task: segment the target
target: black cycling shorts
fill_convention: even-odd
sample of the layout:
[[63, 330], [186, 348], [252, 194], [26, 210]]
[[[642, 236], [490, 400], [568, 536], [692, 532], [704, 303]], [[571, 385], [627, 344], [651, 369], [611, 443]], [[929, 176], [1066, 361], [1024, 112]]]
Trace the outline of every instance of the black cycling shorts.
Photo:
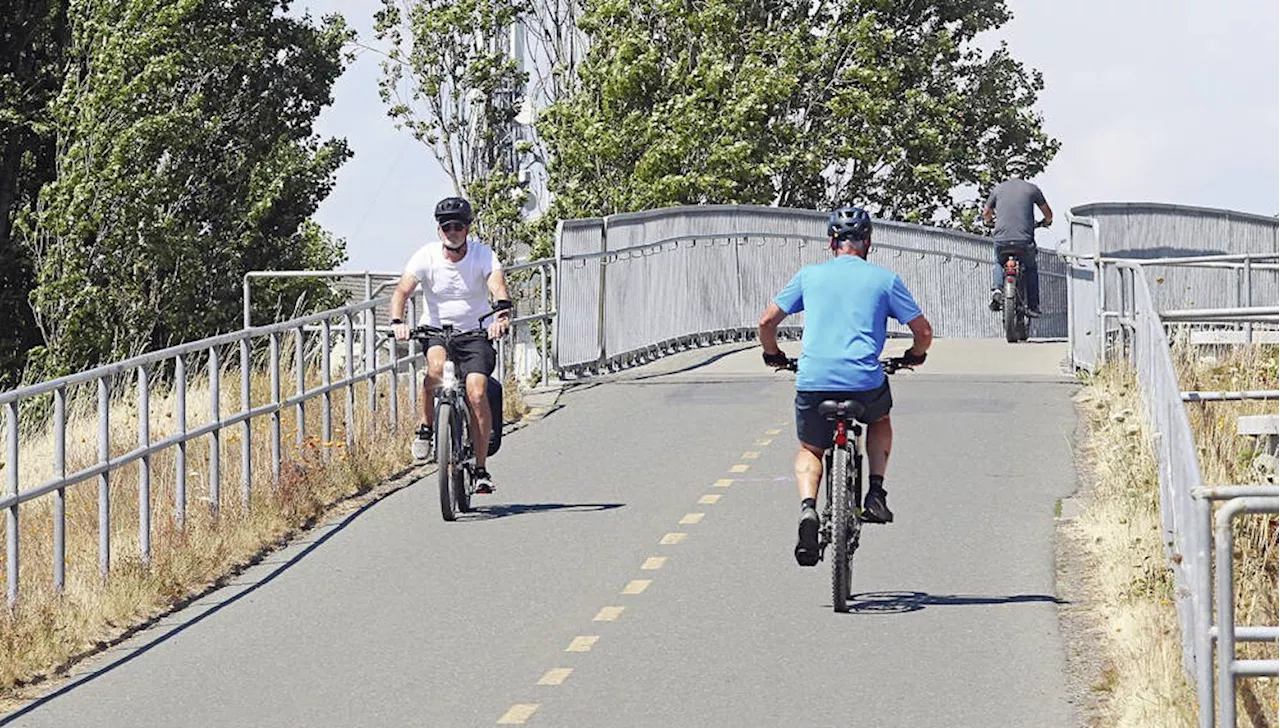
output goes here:
[[878, 389], [856, 392], [821, 392], [797, 391], [795, 399], [795, 412], [797, 436], [800, 441], [811, 446], [826, 449], [831, 447], [834, 439], [835, 423], [824, 418], [818, 411], [821, 402], [827, 400], [854, 400], [861, 403], [865, 408], [863, 416], [860, 420], [865, 424], [876, 422], [889, 414], [893, 403], [887, 376], [884, 382]]
[[[476, 373], [490, 376], [496, 368], [496, 351], [485, 334], [478, 333], [473, 336], [460, 336], [453, 339], [448, 356], [455, 362], [460, 377], [465, 380], [467, 374]], [[443, 336], [429, 335], [427, 339], [428, 351], [432, 348], [445, 346]]]

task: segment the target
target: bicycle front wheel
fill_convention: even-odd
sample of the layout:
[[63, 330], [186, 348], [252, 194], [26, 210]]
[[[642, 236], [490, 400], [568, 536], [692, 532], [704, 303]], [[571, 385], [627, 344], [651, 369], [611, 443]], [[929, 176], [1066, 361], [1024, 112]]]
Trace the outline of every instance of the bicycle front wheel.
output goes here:
[[457, 470], [455, 462], [454, 435], [453, 431], [454, 423], [453, 406], [446, 401], [439, 405], [436, 416], [436, 449], [438, 484], [442, 518], [449, 522], [455, 521], [456, 515], [454, 490], [455, 486], [453, 482], [457, 477]]
[[454, 450], [457, 454], [453, 479], [454, 501], [457, 511], [461, 513], [468, 513], [472, 511], [471, 496], [474, 491], [474, 477], [469, 465], [464, 467], [463, 462], [471, 463], [472, 456], [470, 442], [470, 413], [469, 408], [465, 403], [454, 412], [457, 419], [455, 426], [457, 437]]
[[852, 515], [851, 495], [849, 485], [849, 455], [846, 449], [840, 448], [835, 451], [830, 471], [829, 490], [832, 497], [831, 528], [833, 552], [831, 581], [833, 608], [836, 612], [843, 613], [848, 611], [848, 597], [850, 592], [851, 580], [850, 524]]

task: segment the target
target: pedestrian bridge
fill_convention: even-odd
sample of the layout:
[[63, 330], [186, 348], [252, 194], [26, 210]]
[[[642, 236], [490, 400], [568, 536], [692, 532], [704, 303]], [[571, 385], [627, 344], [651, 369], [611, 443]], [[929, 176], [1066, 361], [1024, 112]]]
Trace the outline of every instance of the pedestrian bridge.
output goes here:
[[[1040, 252], [1045, 315], [1025, 344], [1006, 344], [983, 302], [989, 280], [989, 243], [977, 237], [894, 224], [878, 226], [871, 260], [901, 274], [940, 335], [923, 368], [893, 376], [895, 446], [886, 483], [897, 522], [868, 528], [855, 561], [850, 614], [832, 613], [826, 563], [804, 570], [792, 558], [795, 530], [793, 377], [764, 368], [750, 335], [764, 303], [801, 264], [824, 258], [820, 218], [811, 212], [698, 207], [561, 224], [556, 258], [512, 271], [526, 303], [507, 358], [513, 374], [555, 373], [527, 393], [532, 415], [509, 434], [491, 468], [499, 490], [459, 523], [441, 522], [431, 467], [411, 470], [193, 603], [85, 660], [0, 720], [12, 726], [116, 725], [255, 726], [335, 725], [772, 726], [792, 724], [906, 726], [1078, 726], [1080, 686], [1069, 673], [1055, 580], [1055, 515], [1059, 502], [1076, 490], [1074, 374], [1123, 344], [1125, 310], [1108, 317], [1108, 275], [1096, 260]], [[43, 483], [11, 457], [8, 533], [19, 530], [18, 502], [55, 497], [75, 479], [92, 480], [124, 462], [145, 464], [153, 446], [174, 447], [264, 421], [272, 449], [263, 463], [244, 440], [218, 445], [244, 469], [282, 467], [282, 416], [353, 442], [405, 419], [413, 387], [390, 373], [417, 366], [378, 344], [372, 315], [386, 300], [375, 299], [326, 314], [247, 330], [0, 397], [16, 442], [20, 398], [52, 397], [55, 430], [71, 387], [96, 387], [106, 403], [125, 380], [146, 406], [149, 377], [207, 366], [215, 403], [224, 364], [237, 354], [271, 371], [268, 399], [256, 398], [243, 374], [241, 408], [213, 412], [171, 434], [139, 427], [137, 447]], [[322, 359], [323, 381], [290, 380], [290, 353]], [[11, 543], [7, 569], [11, 599], [28, 578]], [[216, 454], [191, 491], [220, 484]], [[135, 548], [149, 548], [150, 495], [146, 507]], [[1250, 292], [1263, 296], [1275, 273], [1262, 271]], [[898, 355], [910, 341], [891, 338], [885, 353]], [[329, 359], [335, 347], [347, 353], [336, 372]], [[110, 574], [110, 527], [101, 571]], [[116, 453], [108, 427], [102, 452]]]

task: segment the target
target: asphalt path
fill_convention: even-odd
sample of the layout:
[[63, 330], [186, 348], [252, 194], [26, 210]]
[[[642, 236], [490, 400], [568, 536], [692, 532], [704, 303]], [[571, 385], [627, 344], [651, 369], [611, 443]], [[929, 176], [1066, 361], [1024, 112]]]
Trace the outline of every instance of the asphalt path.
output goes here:
[[850, 614], [832, 612], [828, 563], [801, 569], [792, 556], [799, 505], [793, 478], [792, 377], [761, 369], [757, 351], [731, 346], [687, 352], [597, 383], [568, 386], [538, 421], [508, 436], [492, 467], [499, 492], [479, 499], [480, 511], [455, 523], [442, 522], [432, 476], [315, 530], [222, 588], [79, 667], [44, 696], [0, 721], [15, 726], [664, 726], [1075, 726], [1054, 585], [1054, 503], [1074, 491], [1072, 382], [1057, 372], [1061, 343], [939, 342], [925, 368], [893, 378], [895, 443], [886, 484], [896, 523], [867, 528], [855, 561]]

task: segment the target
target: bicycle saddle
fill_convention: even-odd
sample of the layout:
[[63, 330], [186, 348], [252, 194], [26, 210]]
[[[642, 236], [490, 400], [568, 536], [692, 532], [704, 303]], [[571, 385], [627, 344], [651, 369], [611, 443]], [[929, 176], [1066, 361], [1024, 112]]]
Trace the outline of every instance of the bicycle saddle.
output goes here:
[[863, 404], [854, 400], [825, 400], [819, 404], [818, 412], [827, 420], [861, 420], [866, 411]]

